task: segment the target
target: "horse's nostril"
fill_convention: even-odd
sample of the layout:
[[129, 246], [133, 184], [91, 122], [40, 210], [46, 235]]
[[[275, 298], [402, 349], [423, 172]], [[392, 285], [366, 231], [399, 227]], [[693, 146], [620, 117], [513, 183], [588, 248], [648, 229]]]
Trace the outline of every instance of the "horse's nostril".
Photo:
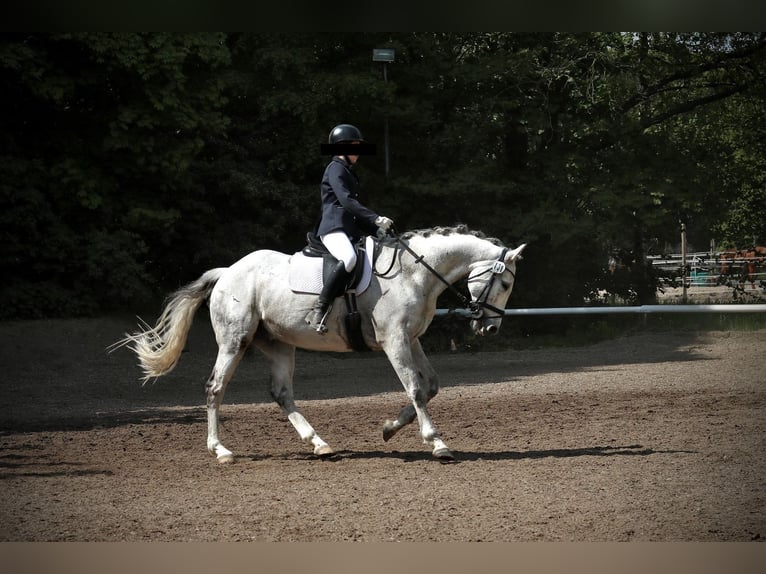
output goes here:
[[497, 333], [498, 329], [498, 327], [494, 325], [490, 325], [486, 327], [486, 333], [489, 334], [493, 334]]

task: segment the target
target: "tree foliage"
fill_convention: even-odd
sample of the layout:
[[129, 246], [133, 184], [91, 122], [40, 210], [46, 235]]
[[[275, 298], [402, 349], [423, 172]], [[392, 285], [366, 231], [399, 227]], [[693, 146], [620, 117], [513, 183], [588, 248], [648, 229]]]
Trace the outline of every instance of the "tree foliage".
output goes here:
[[[706, 250], [709, 241], [738, 246], [766, 239], [762, 209], [766, 195], [763, 115], [766, 39], [762, 33], [362, 33], [252, 34], [81, 33], [0, 35], [0, 143], [0, 199], [2, 206], [3, 317], [28, 317], [83, 314], [139, 304], [172, 289], [210, 267], [227, 265], [257, 247], [296, 251], [318, 215], [318, 185], [325, 161], [318, 149], [335, 123], [355, 122], [378, 147], [378, 156], [362, 158], [359, 169], [369, 205], [395, 220], [398, 229], [465, 223], [512, 244], [529, 243], [514, 299], [519, 305], [576, 305], [607, 284], [635, 302], [651, 302], [655, 280], [643, 262], [646, 254], [664, 252], [677, 244], [680, 223], [686, 223], [693, 245]], [[619, 287], [606, 270], [610, 253], [634, 261]], [[371, 60], [372, 48], [394, 47], [397, 61], [385, 66]], [[391, 172], [386, 176], [383, 154], [386, 124], [389, 132]]]

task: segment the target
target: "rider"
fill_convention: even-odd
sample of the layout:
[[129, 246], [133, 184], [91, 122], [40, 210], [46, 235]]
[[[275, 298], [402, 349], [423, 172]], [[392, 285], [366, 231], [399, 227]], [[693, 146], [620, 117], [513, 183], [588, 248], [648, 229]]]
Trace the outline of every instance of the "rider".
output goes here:
[[[362, 236], [376, 232], [376, 227], [386, 232], [392, 227], [393, 221], [376, 213], [362, 204], [359, 200], [360, 183], [358, 177], [351, 168], [358, 161], [359, 155], [335, 155], [325, 169], [321, 184], [321, 197], [322, 215], [315, 232], [327, 249], [337, 260], [330, 273], [325, 279], [322, 291], [314, 307], [305, 319], [320, 334], [326, 333], [327, 329], [325, 323], [334, 300], [343, 293], [357, 261], [354, 245]], [[360, 130], [355, 126], [348, 124], [339, 124], [332, 129], [328, 138], [328, 144], [360, 144], [365, 141]]]

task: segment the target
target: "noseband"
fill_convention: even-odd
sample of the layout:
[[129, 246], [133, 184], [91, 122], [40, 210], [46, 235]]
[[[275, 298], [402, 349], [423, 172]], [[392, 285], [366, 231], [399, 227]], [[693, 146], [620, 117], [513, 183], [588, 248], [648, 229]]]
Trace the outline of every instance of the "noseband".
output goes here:
[[[486, 281], [485, 285], [478, 297], [474, 300], [467, 298], [461, 293], [438, 272], [425, 261], [423, 256], [413, 251], [398, 235], [394, 237], [398, 248], [405, 250], [413, 256], [416, 263], [421, 264], [447, 287], [461, 302], [464, 308], [470, 312], [472, 318], [476, 320], [480, 319], [484, 316], [485, 310], [489, 310], [497, 314], [489, 318], [504, 317], [504, 310], [490, 304], [487, 301], [496, 277], [504, 272], [507, 268], [503, 260], [509, 248], [504, 248], [498, 259], [494, 261], [492, 265], [472, 278], [469, 275], [469, 282], [488, 273], [492, 273]], [[377, 275], [383, 277], [391, 271], [390, 267], [385, 273]], [[397, 256], [392, 257], [392, 266]], [[515, 280], [515, 275], [510, 271]]]

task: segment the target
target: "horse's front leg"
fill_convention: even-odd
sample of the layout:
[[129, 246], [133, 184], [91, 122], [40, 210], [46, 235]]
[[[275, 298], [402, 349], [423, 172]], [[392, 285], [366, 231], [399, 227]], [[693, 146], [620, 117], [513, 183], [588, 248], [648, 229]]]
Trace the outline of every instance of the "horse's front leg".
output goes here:
[[255, 344], [263, 353], [269, 361], [271, 369], [271, 393], [273, 398], [281, 408], [304, 442], [312, 444], [314, 454], [320, 457], [327, 457], [334, 454], [334, 450], [320, 437], [298, 409], [295, 403], [293, 393], [293, 382], [295, 359], [295, 347], [279, 341], [271, 341], [256, 339]]
[[418, 340], [414, 340], [411, 344], [403, 343], [396, 345], [387, 345], [384, 350], [401, 381], [411, 402], [401, 410], [396, 421], [387, 420], [384, 426], [383, 436], [386, 441], [393, 437], [402, 427], [410, 423], [417, 417], [419, 422], [421, 435], [425, 443], [432, 447], [432, 454], [436, 457], [443, 460], [452, 460], [454, 456], [442, 439], [432, 420], [427, 408], [427, 404], [438, 392], [439, 388], [438, 377], [424, 353]]
[[[425, 383], [425, 387], [427, 390], [427, 401], [430, 401], [439, 392], [439, 383], [438, 376], [425, 355], [419, 340], [415, 340], [411, 346], [412, 357], [417, 369]], [[413, 422], [417, 416], [414, 405], [411, 402], [401, 409], [396, 420], [386, 420], [384, 424], [383, 433], [384, 441], [388, 441], [396, 435], [401, 428]]]

